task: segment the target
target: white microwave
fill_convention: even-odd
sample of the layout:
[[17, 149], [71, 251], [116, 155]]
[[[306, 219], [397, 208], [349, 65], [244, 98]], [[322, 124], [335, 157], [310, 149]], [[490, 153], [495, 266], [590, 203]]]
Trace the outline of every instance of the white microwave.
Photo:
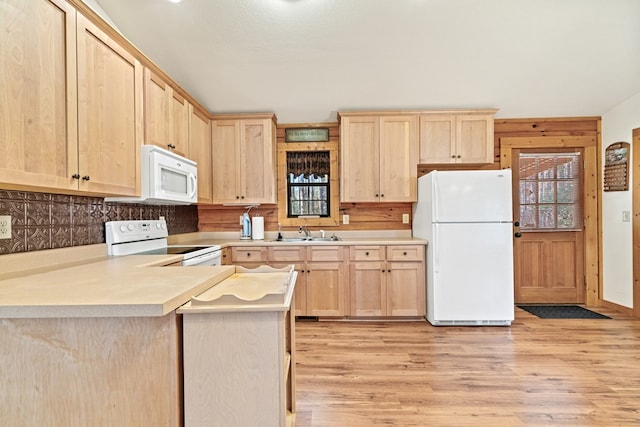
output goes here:
[[153, 204], [160, 205], [185, 205], [197, 203], [197, 164], [193, 161], [154, 145], [141, 145], [141, 197], [120, 197], [104, 198], [109, 202], [119, 202]]

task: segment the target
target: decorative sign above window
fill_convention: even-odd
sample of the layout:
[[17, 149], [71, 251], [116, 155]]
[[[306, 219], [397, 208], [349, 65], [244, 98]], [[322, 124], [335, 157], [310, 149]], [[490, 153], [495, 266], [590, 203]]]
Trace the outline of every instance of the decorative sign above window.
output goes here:
[[285, 128], [285, 142], [329, 142], [329, 128]]
[[630, 144], [625, 142], [618, 142], [609, 145], [606, 149], [605, 154], [604, 177], [604, 191], [628, 191], [629, 163], [629, 156]]

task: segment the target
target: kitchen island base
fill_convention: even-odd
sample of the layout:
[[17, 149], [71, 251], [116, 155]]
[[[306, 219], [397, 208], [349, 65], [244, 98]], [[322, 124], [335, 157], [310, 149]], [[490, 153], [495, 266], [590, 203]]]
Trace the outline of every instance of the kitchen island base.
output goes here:
[[182, 426], [182, 403], [180, 369], [180, 343], [181, 328], [179, 316], [173, 312], [165, 316], [157, 317], [44, 318], [0, 319], [0, 376], [3, 390], [0, 394], [0, 412], [3, 426], [154, 426]]

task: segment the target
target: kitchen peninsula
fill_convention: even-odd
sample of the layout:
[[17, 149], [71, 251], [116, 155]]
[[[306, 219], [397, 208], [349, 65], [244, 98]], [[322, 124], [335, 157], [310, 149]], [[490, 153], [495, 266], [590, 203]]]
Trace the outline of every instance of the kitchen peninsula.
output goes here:
[[235, 267], [164, 267], [175, 263], [181, 256], [154, 255], [117, 257], [107, 257], [104, 244], [82, 247], [42, 251], [37, 254], [13, 254], [0, 257], [0, 374], [4, 389], [0, 396], [0, 410], [4, 426], [37, 425], [60, 426], [76, 425], [111, 426], [180, 426], [183, 419], [182, 384], [182, 319], [175, 310], [196, 296], [235, 274]]

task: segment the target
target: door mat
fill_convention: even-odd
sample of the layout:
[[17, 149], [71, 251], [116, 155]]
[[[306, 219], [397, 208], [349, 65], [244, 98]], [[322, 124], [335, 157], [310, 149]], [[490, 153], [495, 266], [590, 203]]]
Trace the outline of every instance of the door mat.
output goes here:
[[610, 317], [600, 314], [576, 305], [516, 305], [520, 308], [543, 319], [611, 319]]

